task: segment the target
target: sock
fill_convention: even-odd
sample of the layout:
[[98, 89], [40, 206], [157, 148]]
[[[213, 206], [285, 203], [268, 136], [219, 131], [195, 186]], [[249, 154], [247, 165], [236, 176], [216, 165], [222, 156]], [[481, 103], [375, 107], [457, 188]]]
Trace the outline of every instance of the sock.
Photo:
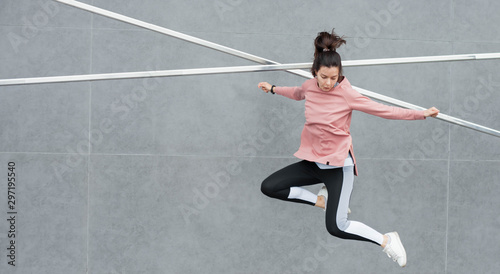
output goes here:
[[388, 240], [387, 239], [386, 247], [390, 245], [389, 244], [391, 243], [391, 237], [390, 237], [386, 234], [383, 236], [387, 236]]

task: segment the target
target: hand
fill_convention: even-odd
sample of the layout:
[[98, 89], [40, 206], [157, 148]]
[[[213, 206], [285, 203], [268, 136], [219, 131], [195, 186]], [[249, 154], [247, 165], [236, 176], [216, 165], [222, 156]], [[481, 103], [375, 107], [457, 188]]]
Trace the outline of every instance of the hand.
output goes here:
[[437, 108], [433, 107], [430, 108], [426, 110], [424, 110], [424, 116], [427, 117], [436, 117], [438, 115], [439, 111]]
[[266, 82], [262, 82], [258, 84], [258, 88], [262, 89], [263, 91], [267, 93], [271, 90], [272, 86], [272, 85]]

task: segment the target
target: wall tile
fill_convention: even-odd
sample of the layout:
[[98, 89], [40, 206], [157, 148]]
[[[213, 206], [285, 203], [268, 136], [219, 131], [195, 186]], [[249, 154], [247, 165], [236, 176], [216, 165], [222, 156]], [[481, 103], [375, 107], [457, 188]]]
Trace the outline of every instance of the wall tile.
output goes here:
[[[500, 252], [497, 244], [491, 244], [500, 241], [498, 234], [494, 232], [500, 223], [500, 219], [496, 210], [500, 206], [497, 197], [500, 195], [495, 178], [499, 176], [499, 161], [462, 161], [453, 163], [450, 168], [450, 192], [448, 246], [448, 264], [447, 268], [449, 273], [466, 273], [476, 271], [483, 273], [494, 273], [499, 265], [496, 255]], [[475, 260], [478, 264], [468, 264]]]
[[1, 87], [0, 93], [3, 98], [0, 102], [0, 123], [2, 127], [0, 134], [0, 151], [13, 152], [41, 152], [83, 154], [88, 153], [89, 109], [89, 83], [66, 83], [61, 84], [27, 85], [21, 86]]
[[[86, 158], [78, 158], [82, 163], [81, 167], [60, 169], [67, 166], [65, 155], [21, 154], [12, 154], [4, 153], [0, 155], [2, 168], [6, 171], [9, 162], [15, 162], [16, 183], [15, 194], [15, 215], [8, 214], [7, 201], [7, 184], [2, 184], [1, 194], [2, 210], [0, 214], [3, 221], [0, 225], [3, 232], [0, 238], [2, 249], [2, 255], [0, 261], [0, 272], [5, 273], [82, 273], [86, 271], [87, 257], [87, 163]], [[14, 268], [7, 263], [12, 259], [7, 258], [7, 247], [10, 247], [10, 240], [15, 240], [16, 258]], [[8, 238], [8, 231], [11, 231], [10, 222], [5, 221], [11, 216], [15, 216], [15, 238]]]
[[[36, 1], [20, 0], [18, 1], [4, 1], [0, 10], [0, 25], [7, 26], [20, 26], [27, 27], [26, 30], [30, 31], [35, 28], [54, 27], [88, 28], [91, 21], [91, 13], [54, 1], [46, 0]], [[90, 4], [93, 0], [81, 0], [82, 3]]]
[[498, 2], [491, 1], [478, 3], [460, 0], [453, 2], [454, 10], [454, 25], [455, 27], [453, 31], [457, 41], [465, 41], [470, 42], [475, 41], [494, 42], [498, 42], [499, 32], [497, 28], [490, 27], [500, 22], [500, 17], [496, 11], [499, 10], [500, 6]]
[[23, 27], [0, 27], [0, 35], [7, 38], [0, 41], [0, 60], [3, 64], [0, 68], [0, 75], [1, 79], [55, 76], [59, 76], [89, 73], [91, 61], [90, 58], [90, 31], [83, 29], [47, 28], [38, 29], [35, 34], [23, 34]]
[[[452, 97], [451, 104], [452, 114], [459, 118], [487, 127], [500, 131], [500, 121], [498, 121], [498, 106], [500, 103], [500, 98], [496, 95], [497, 91], [500, 86], [500, 79], [496, 73], [500, 60], [479, 60], [475, 62], [464, 62], [453, 64], [452, 69]], [[469, 159], [484, 160], [498, 160], [500, 153], [500, 146], [497, 137], [492, 136], [477, 132], [473, 130], [455, 126], [451, 132], [451, 158], [461, 160]], [[473, 53], [483, 53], [494, 52], [497, 48], [496, 44], [478, 43], [457, 43], [456, 50], [460, 53], [466, 52]]]

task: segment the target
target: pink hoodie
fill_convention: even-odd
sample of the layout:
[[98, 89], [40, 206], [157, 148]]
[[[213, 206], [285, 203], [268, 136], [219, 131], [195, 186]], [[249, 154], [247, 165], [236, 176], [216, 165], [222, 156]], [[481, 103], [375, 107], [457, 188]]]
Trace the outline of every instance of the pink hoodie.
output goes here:
[[[340, 84], [328, 92], [323, 91], [318, 87], [316, 79], [311, 79], [304, 82], [301, 87], [275, 87], [274, 91], [278, 94], [296, 100], [306, 100], [305, 105], [305, 115], [306, 121], [301, 136], [301, 144], [298, 151], [294, 154], [297, 158], [328, 165], [339, 166], [343, 166], [350, 150], [355, 165], [356, 162], [353, 151], [352, 140], [349, 129], [351, 121], [352, 111], [357, 110], [373, 115], [388, 119], [405, 120], [412, 120], [425, 119], [424, 111], [413, 110], [390, 106], [375, 102], [364, 96], [352, 88], [348, 80], [344, 77]], [[354, 173], [357, 175], [357, 168]]]

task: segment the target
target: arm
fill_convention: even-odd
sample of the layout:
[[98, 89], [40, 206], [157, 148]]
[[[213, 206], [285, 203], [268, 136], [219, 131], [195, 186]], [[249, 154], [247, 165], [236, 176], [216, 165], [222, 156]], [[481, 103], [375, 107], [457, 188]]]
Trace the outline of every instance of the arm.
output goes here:
[[362, 95], [358, 92], [352, 89], [345, 93], [344, 92], [344, 97], [351, 109], [360, 111], [383, 118], [387, 119], [404, 120], [415, 120], [424, 119], [427, 117], [436, 117], [440, 111], [436, 108], [432, 107], [426, 110], [414, 110], [391, 106], [386, 105], [373, 101], [366, 97]]
[[[274, 87], [273, 90], [275, 93], [286, 97], [292, 99], [297, 100], [301, 100], [305, 99], [302, 87]], [[262, 82], [258, 84], [258, 87], [267, 93], [271, 91], [272, 85], [266, 82]]]

